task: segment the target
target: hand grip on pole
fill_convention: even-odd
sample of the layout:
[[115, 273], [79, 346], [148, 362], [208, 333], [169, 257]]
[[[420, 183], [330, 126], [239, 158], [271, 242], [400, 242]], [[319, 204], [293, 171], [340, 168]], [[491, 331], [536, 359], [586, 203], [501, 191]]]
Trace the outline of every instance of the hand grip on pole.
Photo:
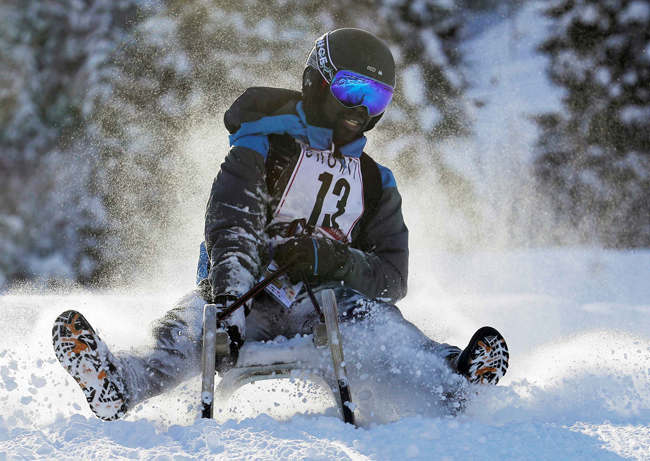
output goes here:
[[218, 315], [217, 320], [222, 320], [244, 305], [245, 303], [259, 294], [270, 284], [279, 277], [285, 274], [289, 268], [291, 263], [288, 263], [278, 268], [278, 270], [274, 272], [265, 279], [262, 280], [255, 285], [247, 292], [239, 298], [231, 305], [221, 310]]

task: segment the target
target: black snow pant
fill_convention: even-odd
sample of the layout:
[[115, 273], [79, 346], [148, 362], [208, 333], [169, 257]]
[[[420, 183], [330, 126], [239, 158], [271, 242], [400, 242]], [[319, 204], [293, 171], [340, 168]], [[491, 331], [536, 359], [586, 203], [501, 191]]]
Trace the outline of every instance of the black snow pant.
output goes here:
[[[428, 338], [414, 325], [404, 318], [397, 307], [391, 304], [370, 300], [355, 290], [336, 285], [332, 287], [336, 296], [349, 373], [367, 381], [369, 375], [377, 374], [377, 381], [389, 385], [392, 379], [400, 385], [411, 383], [419, 387], [426, 387], [445, 398], [447, 383], [455, 390], [459, 385], [450, 375], [458, 377], [447, 364], [447, 358], [460, 352], [458, 347], [438, 343]], [[187, 379], [200, 373], [202, 342], [202, 315], [205, 302], [199, 291], [195, 290], [181, 299], [176, 306], [154, 324], [153, 333], [155, 344], [152, 348], [138, 352], [116, 354], [120, 359], [129, 397], [129, 407], [171, 389]], [[264, 292], [254, 302], [246, 319], [246, 341], [260, 341], [311, 333], [318, 316], [308, 296], [300, 297], [290, 309], [284, 308]]]

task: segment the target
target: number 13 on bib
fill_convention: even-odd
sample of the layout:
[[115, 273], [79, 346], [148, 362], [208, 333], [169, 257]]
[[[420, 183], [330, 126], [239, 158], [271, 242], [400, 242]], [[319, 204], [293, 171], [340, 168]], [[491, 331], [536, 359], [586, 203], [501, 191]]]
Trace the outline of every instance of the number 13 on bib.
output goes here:
[[330, 237], [345, 242], [350, 241], [350, 233], [363, 214], [364, 207], [363, 198], [363, 183], [359, 158], [349, 157], [337, 157], [330, 151], [313, 150], [303, 144], [300, 156], [275, 213], [274, 222], [288, 222], [304, 217], [308, 225], [321, 230]]

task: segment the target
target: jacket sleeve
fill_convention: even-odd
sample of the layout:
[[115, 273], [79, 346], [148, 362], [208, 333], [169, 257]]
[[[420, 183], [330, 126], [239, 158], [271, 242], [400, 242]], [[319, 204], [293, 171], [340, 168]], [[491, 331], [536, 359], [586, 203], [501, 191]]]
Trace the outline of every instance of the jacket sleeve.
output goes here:
[[210, 263], [209, 279], [213, 295], [230, 295], [238, 297], [245, 293], [255, 282], [259, 275], [262, 253], [264, 249], [264, 223], [267, 201], [267, 195], [265, 179], [265, 159], [263, 146], [268, 144], [266, 137], [250, 136], [239, 140], [229, 151], [212, 186], [205, 217], [205, 241]]
[[349, 249], [349, 254], [341, 277], [345, 284], [370, 297], [393, 303], [405, 296], [407, 291], [408, 265], [408, 230], [404, 222], [401, 209], [402, 199], [394, 183], [389, 187], [384, 187], [375, 213], [366, 224]]

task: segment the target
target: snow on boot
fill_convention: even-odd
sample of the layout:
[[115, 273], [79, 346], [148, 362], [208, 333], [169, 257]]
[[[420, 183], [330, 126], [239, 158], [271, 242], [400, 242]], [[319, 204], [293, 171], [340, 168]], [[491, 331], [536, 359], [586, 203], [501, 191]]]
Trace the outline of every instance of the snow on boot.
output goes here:
[[107, 421], [115, 420], [124, 416], [127, 411], [127, 403], [124, 381], [116, 366], [117, 360], [110, 352], [105, 344], [95, 332], [88, 322], [80, 313], [70, 310], [59, 315], [55, 321], [52, 332], [53, 347], [57, 358], [62, 365], [78, 383], [85, 395], [91, 409], [98, 418]]
[[502, 335], [495, 329], [491, 327], [481, 327], [472, 337], [468, 345], [458, 356], [455, 361], [455, 368], [472, 383], [487, 384], [497, 384], [500, 378], [504, 376], [508, 367], [509, 354], [507, 345]]

